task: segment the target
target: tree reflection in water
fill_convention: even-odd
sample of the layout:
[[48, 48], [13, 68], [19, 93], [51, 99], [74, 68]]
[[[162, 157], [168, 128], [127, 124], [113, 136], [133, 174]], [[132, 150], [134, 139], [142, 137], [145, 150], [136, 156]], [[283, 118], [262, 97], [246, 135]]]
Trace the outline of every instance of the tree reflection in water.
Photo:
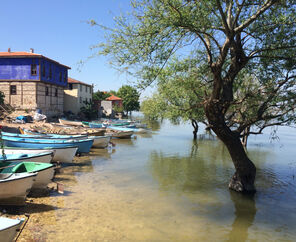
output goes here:
[[235, 218], [232, 224], [232, 228], [228, 236], [230, 242], [231, 241], [238, 241], [243, 242], [247, 240], [248, 238], [248, 231], [249, 227], [253, 224], [257, 209], [256, 208], [255, 200], [254, 198], [254, 194], [240, 194], [236, 192], [230, 190], [229, 193], [230, 193], [230, 197], [234, 205], [235, 209]]

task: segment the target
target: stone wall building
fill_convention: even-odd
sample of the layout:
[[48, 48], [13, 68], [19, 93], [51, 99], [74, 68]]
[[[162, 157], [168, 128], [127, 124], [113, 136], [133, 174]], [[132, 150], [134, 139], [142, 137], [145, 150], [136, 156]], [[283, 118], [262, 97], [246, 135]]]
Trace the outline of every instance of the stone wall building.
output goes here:
[[39, 54], [34, 53], [32, 48], [30, 53], [28, 52], [11, 52], [9, 48], [8, 52], [0, 52], [0, 90], [5, 94], [5, 102], [9, 104], [18, 110], [32, 110], [41, 109], [43, 114], [50, 116], [62, 114], [64, 105], [64, 89], [67, 85], [68, 75], [68, 70], [70, 67], [66, 66]]

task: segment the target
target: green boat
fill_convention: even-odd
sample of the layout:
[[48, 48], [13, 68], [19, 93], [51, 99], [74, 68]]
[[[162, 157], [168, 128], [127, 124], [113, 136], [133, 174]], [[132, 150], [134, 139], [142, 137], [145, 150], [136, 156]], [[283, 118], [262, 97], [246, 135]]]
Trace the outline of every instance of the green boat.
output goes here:
[[1, 174], [22, 173], [33, 173], [37, 172], [38, 173], [33, 184], [32, 189], [42, 189], [46, 188], [48, 184], [52, 181], [54, 174], [54, 170], [55, 166], [52, 164], [47, 163], [31, 162], [10, 162], [2, 161], [4, 162], [0, 162], [0, 172]]

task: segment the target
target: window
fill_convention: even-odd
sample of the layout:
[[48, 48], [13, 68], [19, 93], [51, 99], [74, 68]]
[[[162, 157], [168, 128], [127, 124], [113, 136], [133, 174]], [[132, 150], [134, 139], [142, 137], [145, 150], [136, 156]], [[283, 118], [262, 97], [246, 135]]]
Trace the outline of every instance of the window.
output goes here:
[[10, 95], [16, 95], [17, 94], [16, 85], [11, 85], [10, 88]]
[[58, 90], [59, 89], [55, 88], [55, 97], [59, 96], [58, 95]]
[[49, 91], [48, 87], [45, 87], [45, 95], [48, 96], [49, 96]]
[[50, 64], [49, 69], [49, 77], [51, 80], [52, 76], [52, 66]]
[[31, 75], [37, 75], [37, 63], [36, 65], [34, 60], [33, 63], [31, 65]]
[[73, 84], [71, 83], [68, 84], [69, 90], [72, 90], [73, 88]]
[[60, 71], [59, 76], [59, 81], [62, 82], [62, 73]]
[[87, 92], [87, 88], [89, 87], [85, 86], [85, 92]]
[[82, 97], [80, 97], [80, 103], [82, 103]]
[[64, 77], [64, 83], [68, 82], [67, 81], [67, 76], [65, 72]]
[[82, 85], [80, 83], [80, 90], [82, 93]]
[[43, 61], [42, 68], [42, 76], [45, 77], [45, 63]]
[[90, 86], [89, 93], [91, 93], [92, 88]]

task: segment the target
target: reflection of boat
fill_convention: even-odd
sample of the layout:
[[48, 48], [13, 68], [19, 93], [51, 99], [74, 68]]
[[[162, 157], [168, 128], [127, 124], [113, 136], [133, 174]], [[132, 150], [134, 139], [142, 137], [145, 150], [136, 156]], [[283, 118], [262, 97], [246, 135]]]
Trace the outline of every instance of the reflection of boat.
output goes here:
[[97, 148], [105, 148], [107, 147], [109, 142], [111, 138], [111, 136], [89, 136], [89, 138], [94, 140], [92, 147]]
[[78, 152], [81, 153], [88, 153], [93, 143], [93, 139], [72, 139], [68, 140], [48, 139], [36, 139], [26, 138], [8, 137], [4, 137], [2, 138], [4, 145], [9, 146], [15, 147], [38, 148], [52, 147], [53, 148], [57, 147], [76, 146], [78, 147]]
[[50, 164], [34, 162], [10, 162], [2, 161], [0, 165], [1, 174], [8, 174], [15, 173], [13, 174], [22, 173], [36, 173], [37, 171], [37, 175], [34, 182], [32, 186], [32, 189], [42, 189], [47, 187], [47, 186], [51, 181], [54, 175], [54, 165]]
[[37, 173], [17, 173], [1, 174], [0, 172], [0, 204], [5, 205], [23, 205], [26, 197], [30, 190], [37, 175]]
[[59, 119], [60, 124], [65, 125], [78, 126], [82, 126], [83, 125], [82, 122], [78, 121], [72, 121], [63, 119]]
[[69, 163], [67, 162], [72, 162], [75, 155], [79, 147], [75, 146], [66, 146], [64, 147], [54, 147], [56, 148], [50, 147], [46, 147], [42, 149], [34, 148], [13, 147], [5, 147], [4, 150], [5, 154], [20, 154], [18, 153], [25, 154], [31, 154], [43, 152], [53, 152], [54, 154], [53, 158], [52, 159], [53, 162], [64, 162]]
[[9, 242], [14, 241], [14, 239], [24, 221], [24, 219], [13, 219], [2, 217], [0, 217], [0, 234], [1, 242]]
[[[11, 152], [8, 150], [4, 149], [5, 156], [1, 155], [0, 156], [0, 161], [28, 161], [46, 163], [51, 163], [52, 159], [53, 159], [54, 153], [53, 151], [44, 151], [40, 153], [21, 153]], [[8, 152], [5, 152], [6, 151]]]

